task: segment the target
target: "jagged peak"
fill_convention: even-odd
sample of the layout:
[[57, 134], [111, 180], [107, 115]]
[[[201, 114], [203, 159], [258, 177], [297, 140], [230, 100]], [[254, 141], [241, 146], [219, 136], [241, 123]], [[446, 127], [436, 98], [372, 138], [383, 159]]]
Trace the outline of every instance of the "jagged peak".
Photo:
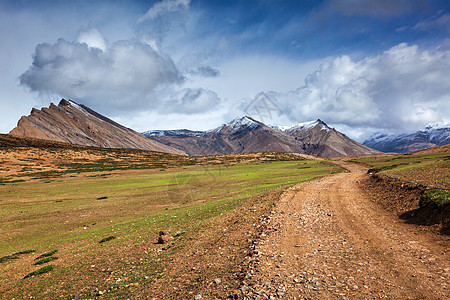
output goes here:
[[233, 119], [232, 121], [227, 124], [223, 124], [225, 125], [232, 126], [247, 126], [255, 124], [260, 124], [260, 122], [248, 116], [244, 116], [242, 117]]
[[71, 99], [67, 100], [63, 98], [59, 103], [58, 106], [59, 107], [71, 106], [84, 111], [83, 107], [79, 104], [72, 100]]
[[326, 123], [319, 119], [312, 121], [302, 122], [289, 127], [283, 126], [278, 126], [274, 128], [284, 131], [301, 130], [305, 130], [313, 128], [319, 125], [321, 130], [328, 130], [326, 131], [332, 130]]
[[209, 132], [214, 132], [215, 134], [219, 133], [222, 129], [227, 128], [231, 128], [233, 132], [235, 132], [243, 128], [254, 129], [258, 128], [262, 123], [248, 116], [244, 116], [242, 117], [233, 119], [231, 122], [223, 124], [220, 126], [212, 130], [206, 131]]
[[60, 107], [66, 106], [70, 106], [70, 102], [67, 100], [63, 98], [64, 99], [61, 99], [58, 105]]
[[448, 123], [442, 122], [438, 122], [436, 123], [428, 124], [425, 128], [425, 130], [442, 129], [449, 128], [450, 126], [450, 124]]

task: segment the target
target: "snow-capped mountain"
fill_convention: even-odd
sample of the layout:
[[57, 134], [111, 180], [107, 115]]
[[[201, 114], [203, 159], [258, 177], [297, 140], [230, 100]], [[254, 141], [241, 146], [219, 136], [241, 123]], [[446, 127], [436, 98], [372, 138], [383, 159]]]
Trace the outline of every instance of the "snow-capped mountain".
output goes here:
[[313, 128], [318, 125], [321, 129], [326, 130], [330, 130], [330, 128], [324, 123], [319, 119], [318, 120], [306, 122], [298, 123], [294, 125], [290, 126], [284, 126], [272, 125], [271, 127], [278, 130], [285, 131], [302, 130], [306, 130], [312, 128]]
[[328, 126], [320, 120], [297, 124], [293, 126], [268, 126], [248, 116], [244, 116], [222, 125], [214, 129], [202, 132], [196, 132], [184, 130], [153, 131], [145, 132], [144, 135], [151, 139], [183, 151], [190, 155], [211, 155], [237, 153], [262, 152], [268, 151], [301, 153], [327, 157], [331, 157], [379, 153], [354, 141]]
[[177, 130], [152, 130], [144, 132], [142, 134], [148, 137], [153, 136], [178, 136], [182, 137], [195, 136], [200, 136], [206, 132], [202, 131], [193, 131], [186, 129], [181, 129]]
[[446, 124], [437, 124], [427, 126], [424, 130], [420, 130], [413, 133], [391, 134], [387, 134], [379, 133], [375, 134], [362, 143], [365, 145], [377, 150], [384, 152], [406, 153], [419, 150], [445, 145], [450, 143], [450, 126]]
[[216, 133], [214, 134], [224, 133], [230, 131], [231, 131], [232, 135], [233, 133], [240, 132], [244, 130], [252, 130], [256, 129], [264, 124], [253, 119], [247, 116], [243, 116], [245, 117], [238, 118], [231, 121], [230, 123], [224, 124], [215, 129], [209, 131]]
[[57, 106], [52, 103], [49, 108], [33, 109], [29, 116], [23, 116], [19, 121], [17, 127], [10, 132], [11, 135], [57, 141], [80, 145], [110, 148], [131, 148], [178, 154], [186, 154], [182, 151], [149, 139], [137, 132], [123, 126], [83, 105], [70, 100], [62, 99]]
[[312, 154], [325, 157], [333, 157], [355, 155], [374, 154], [379, 152], [360, 144], [333, 128], [330, 128], [326, 123], [319, 119], [319, 120], [296, 124], [284, 130], [285, 133], [295, 138], [296, 142], [301, 143], [306, 154]]

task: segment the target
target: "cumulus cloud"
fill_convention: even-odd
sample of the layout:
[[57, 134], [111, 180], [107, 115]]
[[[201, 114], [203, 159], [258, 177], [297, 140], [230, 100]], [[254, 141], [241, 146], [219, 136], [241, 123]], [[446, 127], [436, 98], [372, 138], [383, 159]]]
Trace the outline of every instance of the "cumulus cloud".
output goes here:
[[84, 43], [89, 47], [101, 49], [103, 51], [107, 50], [106, 49], [106, 43], [102, 35], [96, 28], [91, 27], [89, 28], [80, 30], [77, 37], [76, 41], [80, 43]]
[[168, 87], [182, 83], [184, 79], [170, 57], [153, 49], [150, 45], [137, 41], [119, 41], [114, 43], [108, 48], [101, 49], [102, 45], [97, 44], [101, 41], [98, 31], [92, 29], [88, 32], [82, 32], [76, 42], [72, 42], [60, 39], [54, 44], [43, 43], [36, 47], [31, 67], [19, 77], [21, 84], [43, 95], [57, 95], [78, 100], [88, 105], [113, 109], [138, 110], [144, 107], [148, 107], [158, 101], [158, 92]]
[[190, 4], [191, 0], [164, 0], [162, 1], [157, 3], [152, 6], [143, 16], [138, 19], [138, 22], [142, 22], [148, 20], [152, 20], [162, 15], [172, 12], [182, 11], [188, 9]]
[[405, 131], [421, 128], [427, 124], [446, 120], [450, 114], [450, 85], [450, 50], [445, 43], [433, 51], [422, 50], [416, 45], [409, 45], [402, 43], [376, 56], [371, 56], [359, 61], [354, 61], [348, 56], [341, 56], [323, 64], [305, 79], [305, 84], [296, 90], [285, 94], [277, 94], [277, 99], [285, 112], [289, 115], [291, 120], [307, 120], [320, 118], [332, 124], [340, 124], [351, 127], [371, 127], [375, 129], [397, 129]]

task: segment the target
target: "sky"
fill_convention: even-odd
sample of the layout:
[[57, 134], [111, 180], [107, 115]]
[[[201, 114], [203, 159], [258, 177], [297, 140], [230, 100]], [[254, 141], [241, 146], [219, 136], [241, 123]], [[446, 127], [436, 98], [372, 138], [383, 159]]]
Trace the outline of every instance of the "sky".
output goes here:
[[22, 115], [28, 115], [33, 108], [47, 107], [63, 98], [81, 103], [114, 120], [139, 132], [160, 129], [176, 129], [209, 130], [240, 116], [248, 115], [267, 124], [288, 126], [301, 122], [320, 119], [360, 142], [377, 132], [394, 133], [415, 131], [435, 123], [448, 124], [450, 120], [450, 0], [260, 0], [222, 1], [190, 0], [135, 1], [131, 0], [39, 0], [0, 0], [0, 133], [6, 133], [13, 129]]

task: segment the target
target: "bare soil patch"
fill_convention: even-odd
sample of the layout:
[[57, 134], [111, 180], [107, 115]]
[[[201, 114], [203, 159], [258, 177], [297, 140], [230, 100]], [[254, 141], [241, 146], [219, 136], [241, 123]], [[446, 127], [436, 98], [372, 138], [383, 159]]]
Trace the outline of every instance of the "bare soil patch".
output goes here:
[[362, 188], [368, 191], [372, 201], [398, 216], [400, 219], [404, 220], [408, 223], [419, 225], [419, 228], [423, 231], [428, 231], [435, 234], [450, 234], [450, 210], [437, 207], [421, 207], [419, 203], [424, 192], [429, 189], [423, 186], [415, 184], [410, 184], [403, 181], [377, 174], [373, 174], [360, 182]]

